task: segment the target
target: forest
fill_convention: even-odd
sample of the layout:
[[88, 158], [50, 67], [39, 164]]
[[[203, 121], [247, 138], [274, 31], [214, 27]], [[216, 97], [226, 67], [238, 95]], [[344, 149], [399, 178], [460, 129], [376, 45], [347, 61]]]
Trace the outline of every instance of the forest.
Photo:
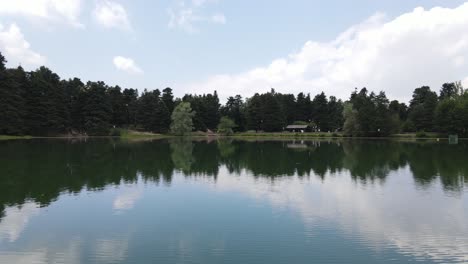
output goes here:
[[110, 86], [101, 81], [84, 83], [78, 78], [65, 80], [44, 66], [30, 72], [25, 71], [21, 66], [16, 68], [7, 68], [5, 59], [0, 52], [0, 135], [58, 136], [63, 135], [95, 135], [100, 136], [115, 135], [116, 128], [122, 128], [166, 134], [171, 132], [171, 122], [174, 122], [173, 112], [182, 102], [187, 104], [191, 120], [189, 126], [192, 131], [218, 131], [222, 125], [227, 124], [235, 132], [252, 131], [279, 132], [284, 130], [286, 126], [293, 124], [308, 124], [314, 131], [329, 132], [341, 132], [347, 136], [387, 136], [398, 133], [411, 132], [434, 132], [467, 136], [468, 132], [468, 91], [465, 91], [460, 82], [451, 82], [443, 84], [437, 93], [427, 86], [418, 87], [414, 90], [409, 104], [395, 100], [389, 100], [383, 91], [376, 93], [365, 88], [353, 90], [348, 100], [343, 101], [333, 96], [328, 96], [323, 92], [314, 96], [309, 93], [289, 94], [278, 93], [273, 89], [269, 92], [261, 94], [257, 93], [249, 98], [243, 98], [239, 95], [229, 97], [222, 106], [216, 91], [211, 94], [187, 94], [181, 98], [175, 98], [171, 88], [139, 91], [133, 88], [122, 88], [118, 86]]

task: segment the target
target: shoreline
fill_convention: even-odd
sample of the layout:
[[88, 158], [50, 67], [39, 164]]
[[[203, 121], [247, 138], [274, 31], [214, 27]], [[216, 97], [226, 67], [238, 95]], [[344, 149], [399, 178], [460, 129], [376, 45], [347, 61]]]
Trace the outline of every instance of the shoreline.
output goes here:
[[[406, 140], [442, 140], [446, 141], [450, 139], [445, 136], [436, 136], [432, 135], [424, 137], [419, 137], [414, 134], [398, 134], [382, 137], [352, 137], [334, 133], [312, 133], [296, 134], [278, 133], [239, 133], [231, 135], [211, 134], [201, 134], [195, 131], [192, 135], [184, 136], [188, 138], [214, 138], [237, 139], [258, 139], [277, 140], [286, 139], [290, 140], [335, 139], [367, 139]], [[0, 135], [0, 141], [7, 140], [19, 140], [42, 139], [82, 139], [105, 138], [111, 138], [132, 140], [141, 139], [153, 139], [176, 138], [180, 138], [183, 136], [178, 136], [167, 134], [149, 134], [129, 134], [118, 136], [20, 136]], [[467, 140], [468, 138], [459, 138], [459, 140]]]

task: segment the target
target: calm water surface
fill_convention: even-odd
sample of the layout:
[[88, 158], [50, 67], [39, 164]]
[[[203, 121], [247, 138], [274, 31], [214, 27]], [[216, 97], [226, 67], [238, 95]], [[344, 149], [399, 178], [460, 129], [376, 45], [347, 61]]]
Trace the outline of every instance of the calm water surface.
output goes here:
[[468, 263], [468, 143], [450, 145], [446, 142], [340, 141], [292, 141], [274, 142], [161, 140], [133, 142], [103, 139], [82, 141], [50, 140], [0, 141], [0, 263], [295, 263]]

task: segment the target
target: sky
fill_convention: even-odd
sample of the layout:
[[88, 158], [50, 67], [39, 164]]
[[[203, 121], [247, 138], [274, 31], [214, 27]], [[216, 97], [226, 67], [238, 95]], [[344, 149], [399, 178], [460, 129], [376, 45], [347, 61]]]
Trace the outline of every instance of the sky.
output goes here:
[[386, 92], [389, 98], [408, 101], [415, 88], [427, 85], [438, 91], [444, 82], [460, 81], [468, 88], [468, 2], [456, 0], [360, 0], [346, 1], [290, 0], [286, 1], [200, 0], [0, 0], [0, 51], [7, 58], [9, 67], [23, 66], [26, 70], [33, 70], [44, 64], [65, 79], [77, 77], [84, 81], [101, 81], [126, 88], [149, 89], [171, 87], [177, 97], [187, 93], [210, 93], [216, 90], [222, 99], [238, 94], [248, 98], [257, 92], [265, 92], [273, 88], [278, 92], [293, 93], [305, 92], [313, 95], [323, 92], [346, 100], [355, 87]]

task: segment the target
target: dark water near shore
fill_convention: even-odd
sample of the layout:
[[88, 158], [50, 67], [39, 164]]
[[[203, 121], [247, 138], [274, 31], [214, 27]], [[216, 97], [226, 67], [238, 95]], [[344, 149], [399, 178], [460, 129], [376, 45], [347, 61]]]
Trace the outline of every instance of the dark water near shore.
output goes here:
[[270, 263], [468, 263], [468, 142], [461, 142], [456, 145], [433, 141], [404, 142], [377, 140], [283, 141], [194, 141], [178, 139], [134, 142], [104, 139], [82, 141], [50, 140], [0, 141], [0, 263]]

